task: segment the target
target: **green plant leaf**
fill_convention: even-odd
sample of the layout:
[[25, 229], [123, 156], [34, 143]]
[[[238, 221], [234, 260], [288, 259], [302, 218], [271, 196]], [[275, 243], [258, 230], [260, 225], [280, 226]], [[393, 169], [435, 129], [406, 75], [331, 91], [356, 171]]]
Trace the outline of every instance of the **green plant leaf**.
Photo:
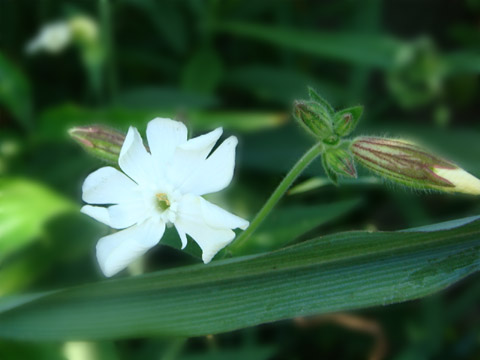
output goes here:
[[181, 3], [173, 2], [169, 2], [159, 3], [155, 1], [147, 0], [123, 0], [119, 3], [122, 5], [127, 5], [140, 10], [144, 13], [146, 19], [150, 21], [158, 33], [158, 39], [167, 44], [172, 51], [177, 54], [181, 54], [185, 52], [188, 46], [187, 21], [181, 10]]
[[282, 27], [272, 27], [247, 23], [233, 22], [226, 22], [218, 25], [218, 30], [235, 35], [243, 36], [270, 43], [279, 46], [335, 60], [341, 60], [346, 62], [366, 65], [389, 69], [395, 66], [396, 60], [405, 49], [404, 44], [400, 41], [388, 36], [373, 34], [345, 33], [301, 31]]
[[203, 95], [193, 92], [189, 89], [191, 91], [186, 91], [171, 87], [149, 86], [140, 87], [129, 89], [119, 94], [118, 102], [127, 108], [136, 109], [157, 109], [161, 108], [169, 110], [182, 109], [186, 108], [189, 109], [195, 108], [194, 109], [210, 107], [217, 104], [218, 100], [214, 97], [209, 95]]
[[0, 180], [0, 263], [10, 255], [25, 246], [29, 244], [42, 233], [46, 222], [58, 215], [65, 212], [74, 210], [75, 206], [66, 199], [41, 185], [26, 179], [16, 178], [4, 178]]
[[235, 255], [254, 254], [278, 249], [293, 241], [300, 236], [317, 227], [342, 216], [346, 214], [361, 204], [359, 199], [356, 199], [312, 206], [292, 206], [280, 208], [273, 211], [249, 241], [244, 243], [247, 245], [235, 249]]
[[220, 82], [223, 73], [221, 60], [218, 55], [214, 50], [207, 48], [201, 49], [190, 58], [183, 71], [182, 78], [182, 84], [184, 89], [197, 93], [204, 94], [210, 94], [214, 92]]
[[341, 98], [344, 91], [342, 87], [336, 84], [325, 81], [320, 82], [312, 79], [309, 75], [286, 68], [258, 65], [249, 65], [245, 66], [232, 68], [225, 74], [225, 83], [230, 86], [245, 91], [262, 100], [277, 102], [278, 103], [291, 105], [294, 99], [298, 99], [304, 97], [306, 84], [310, 84], [316, 89], [334, 102]]
[[266, 254], [216, 261], [206, 266], [202, 264], [173, 269], [136, 277], [106, 281], [62, 290], [21, 301], [17, 298], [18, 306], [13, 306], [11, 300], [7, 309], [0, 303], [0, 338], [57, 341], [71, 339], [96, 339], [167, 335], [194, 336], [224, 332], [282, 319], [389, 304], [419, 298], [440, 290], [480, 269], [480, 221], [473, 222], [447, 230], [424, 232], [348, 232], [321, 237]]
[[480, 71], [480, 54], [477, 52], [456, 51], [446, 55], [444, 60], [446, 67], [446, 71], [448, 75], [469, 74], [478, 74]]
[[224, 359], [233, 360], [242, 360], [246, 359], [263, 360], [271, 359], [275, 354], [275, 347], [262, 345], [261, 346], [255, 345], [256, 346], [251, 346], [229, 349], [214, 349], [217, 351], [212, 351], [205, 353], [192, 354], [188, 354], [182, 355], [181, 360], [226, 360]]
[[32, 124], [32, 104], [30, 84], [21, 70], [0, 53], [0, 104], [2, 104], [10, 111], [11, 115], [19, 121], [23, 127], [30, 128]]
[[[312, 177], [296, 185], [289, 190], [289, 195], [299, 194], [314, 190], [328, 185], [332, 185], [331, 181], [326, 177]], [[378, 185], [382, 184], [382, 180], [377, 177], [367, 177], [365, 176], [354, 179], [344, 178], [340, 178], [338, 182], [341, 186], [349, 185], [350, 186], [366, 186]]]
[[[39, 136], [45, 139], [66, 139], [68, 135], [67, 131], [76, 126], [99, 124], [109, 125], [119, 130], [127, 132], [129, 126], [135, 126], [143, 133], [147, 123], [155, 117], [163, 117], [178, 118], [179, 113], [168, 109], [152, 109], [148, 110], [142, 109], [116, 107], [100, 109], [86, 108], [71, 104], [67, 104], [51, 108], [42, 113], [40, 120]], [[224, 111], [214, 111], [188, 110], [182, 113], [182, 118], [197, 131], [209, 130], [221, 126], [232, 131], [253, 132], [263, 129], [277, 127], [285, 123], [288, 119], [288, 115], [280, 112], [274, 112]]]

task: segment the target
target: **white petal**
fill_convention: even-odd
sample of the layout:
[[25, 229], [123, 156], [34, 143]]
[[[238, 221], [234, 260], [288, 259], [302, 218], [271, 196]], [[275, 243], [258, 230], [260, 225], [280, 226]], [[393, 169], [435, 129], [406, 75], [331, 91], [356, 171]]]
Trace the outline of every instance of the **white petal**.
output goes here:
[[141, 137], [137, 129], [133, 127], [130, 127], [120, 152], [119, 161], [120, 168], [131, 178], [138, 184], [147, 185], [154, 183], [157, 175], [156, 172], [157, 168], [155, 167], [151, 156], [147, 151], [144, 145]]
[[180, 189], [183, 193], [192, 193], [198, 195], [202, 195], [219, 191], [223, 189], [229, 185], [233, 176], [235, 164], [235, 149], [238, 142], [237, 138], [232, 136], [224, 141], [196, 170], [182, 185]]
[[104, 207], [86, 205], [82, 207], [80, 211], [98, 221], [110, 226], [110, 219], [108, 209]]
[[248, 221], [233, 214], [225, 210], [218, 206], [211, 203], [200, 197], [201, 208], [203, 217], [209, 226], [216, 228], [228, 228], [232, 229], [239, 228], [245, 230], [249, 225]]
[[85, 202], [95, 204], [112, 204], [133, 201], [136, 197], [135, 190], [138, 186], [121, 172], [112, 167], [103, 167], [92, 173], [85, 179], [82, 187], [83, 195], [82, 197]]
[[180, 145], [180, 149], [198, 152], [202, 153], [205, 157], [207, 156], [215, 144], [221, 136], [224, 130], [220, 127], [206, 134], [201, 135], [191, 139], [184, 143]]
[[61, 51], [70, 43], [72, 36], [70, 26], [65, 22], [57, 22], [55, 23], [49, 24], [43, 27], [37, 37], [28, 44], [26, 49], [28, 53], [34, 53], [39, 51], [44, 50], [53, 54], [59, 53]]
[[[439, 168], [435, 168], [434, 171], [437, 175], [445, 179], [450, 182], [455, 186], [452, 190], [457, 192], [476, 195], [480, 195], [480, 180], [474, 176], [464, 170], [460, 168], [452, 169]], [[447, 191], [450, 189], [446, 187], [441, 189]]]
[[176, 147], [187, 141], [187, 127], [181, 122], [165, 118], [155, 118], [148, 123], [147, 128], [147, 136], [149, 148], [154, 160], [158, 165], [162, 169], [172, 160]]
[[[223, 248], [231, 242], [234, 238], [235, 234], [228, 226], [234, 223], [230, 218], [224, 227], [213, 227], [210, 223], [211, 219], [207, 220], [203, 214], [202, 205], [202, 199], [200, 197], [192, 195], [185, 195], [180, 202], [175, 225], [179, 232], [184, 232], [191, 236], [198, 244], [202, 250], [202, 260], [207, 263]], [[213, 211], [208, 213], [208, 216], [212, 215]]]
[[168, 170], [168, 176], [171, 182], [177, 189], [182, 188], [182, 184], [188, 181], [199, 169], [222, 134], [222, 128], [217, 128], [209, 133], [193, 138], [178, 147], [174, 155], [173, 161]]
[[187, 240], [186, 233], [182, 230], [177, 227], [176, 228], [177, 232], [181, 240], [182, 246], [181, 250], [182, 249], [184, 249], [187, 245]]
[[96, 248], [98, 261], [103, 273], [108, 277], [112, 276], [127, 267], [132, 261], [146, 253], [149, 249], [157, 244], [163, 235], [165, 228], [165, 224], [160, 222], [147, 221], [143, 223], [104, 237], [99, 240]]
[[110, 227], [117, 229], [123, 229], [131, 226], [135, 224], [140, 222], [146, 218], [146, 214], [147, 210], [143, 201], [135, 201], [135, 202], [113, 205], [108, 208], [108, 212], [110, 221]]

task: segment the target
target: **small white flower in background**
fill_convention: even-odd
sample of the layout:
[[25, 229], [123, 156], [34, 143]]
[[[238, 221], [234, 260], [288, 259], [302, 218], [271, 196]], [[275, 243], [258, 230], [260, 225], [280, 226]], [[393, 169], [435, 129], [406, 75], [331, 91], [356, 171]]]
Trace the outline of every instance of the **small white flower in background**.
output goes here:
[[184, 124], [170, 119], [157, 118], [149, 122], [147, 128], [148, 152], [137, 129], [130, 127], [120, 152], [118, 164], [123, 172], [111, 167], [103, 167], [88, 176], [83, 185], [83, 200], [89, 204], [108, 205], [107, 207], [84, 205], [82, 212], [114, 228], [123, 230], [101, 238], [97, 245], [97, 256], [101, 269], [106, 276], [112, 276], [126, 267], [134, 260], [142, 255], [160, 241], [167, 225], [174, 225], [184, 248], [187, 243], [187, 234], [195, 240], [202, 250], [202, 260], [207, 264], [217, 253], [234, 239], [235, 233], [231, 230], [236, 228], [247, 229], [249, 222], [205, 200], [200, 196], [221, 190], [228, 186], [233, 177], [237, 139], [232, 136], [225, 140], [215, 151], [211, 153], [213, 147], [222, 134], [221, 128], [201, 136], [187, 140], [187, 130]]
[[85, 15], [76, 15], [69, 19], [48, 24], [42, 27], [42, 28], [37, 36], [27, 44], [26, 51], [30, 54], [34, 54], [43, 51], [52, 54], [57, 54], [61, 52], [73, 42], [74, 42], [87, 46], [97, 43], [99, 39], [99, 34], [98, 25], [96, 21], [90, 17]]
[[56, 54], [62, 51], [70, 44], [72, 37], [72, 32], [69, 23], [64, 21], [52, 23], [44, 26], [36, 37], [28, 43], [26, 49], [27, 53], [32, 54], [36, 53], [40, 51], [44, 51], [49, 53]]

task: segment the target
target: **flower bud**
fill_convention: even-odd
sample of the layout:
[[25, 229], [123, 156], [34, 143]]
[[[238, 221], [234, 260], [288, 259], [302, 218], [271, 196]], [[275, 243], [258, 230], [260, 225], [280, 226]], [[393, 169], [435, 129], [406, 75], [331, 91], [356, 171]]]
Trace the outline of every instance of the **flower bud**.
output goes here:
[[[330, 113], [326, 108], [316, 101], [295, 101], [294, 106], [294, 116], [298, 122], [316, 137], [322, 140], [326, 140], [333, 143], [338, 142], [338, 137], [336, 137], [333, 131], [333, 126]], [[333, 135], [335, 139], [331, 139]]]
[[357, 174], [354, 163], [351, 153], [347, 150], [341, 147], [331, 148], [325, 151], [324, 156], [324, 166], [329, 168], [332, 171], [339, 175], [356, 178]]
[[308, 92], [310, 99], [311, 100], [316, 102], [322, 105], [330, 115], [333, 115], [335, 113], [334, 108], [330, 105], [331, 104], [327, 101], [316, 92], [313, 88], [309, 87], [308, 88]]
[[92, 125], [94, 126], [80, 127], [75, 127], [69, 130], [70, 136], [75, 140], [89, 153], [105, 161], [113, 163], [117, 163], [121, 148], [125, 139], [125, 135], [122, 133], [114, 129], [100, 125]]
[[71, 18], [68, 23], [69, 23], [73, 37], [77, 40], [83, 43], [89, 44], [98, 41], [99, 35], [99, 30], [96, 21], [91, 18], [87, 16], [82, 15], [78, 15]]
[[433, 154], [411, 142], [399, 139], [389, 139], [373, 137], [359, 137], [353, 141], [351, 148], [356, 160], [369, 169], [381, 176], [414, 188], [438, 190], [448, 192], [457, 192], [480, 195], [480, 180], [476, 178], [456, 165], [444, 159]]
[[338, 111], [335, 115], [334, 120], [334, 128], [336, 133], [341, 137], [350, 135], [356, 127], [361, 116], [363, 112], [363, 106], [357, 106]]

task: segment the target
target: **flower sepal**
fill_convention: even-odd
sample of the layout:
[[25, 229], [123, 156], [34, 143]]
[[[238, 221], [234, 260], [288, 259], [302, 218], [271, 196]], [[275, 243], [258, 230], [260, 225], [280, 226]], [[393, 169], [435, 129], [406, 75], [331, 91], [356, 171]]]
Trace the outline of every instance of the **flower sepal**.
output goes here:
[[353, 132], [357, 125], [362, 115], [363, 111], [363, 106], [356, 106], [341, 110], [335, 113], [334, 120], [334, 128], [337, 135], [341, 137], [348, 136]]
[[351, 149], [357, 161], [375, 173], [385, 178], [413, 188], [429, 190], [437, 190], [447, 192], [456, 192], [480, 195], [480, 180], [451, 162], [438, 156], [410, 141], [399, 139], [392, 139], [376, 137], [359, 137], [352, 142]]
[[[321, 104], [315, 101], [305, 101], [301, 100], [294, 103], [294, 117], [307, 131], [320, 140], [334, 143], [337, 138], [334, 133], [332, 119], [330, 112]], [[335, 139], [332, 139], [333, 136]]]
[[329, 178], [334, 184], [338, 184], [338, 176], [343, 176], [352, 178], [356, 178], [357, 174], [352, 155], [348, 147], [348, 143], [344, 142], [337, 147], [331, 147], [325, 150], [322, 156], [322, 162], [326, 173]]
[[108, 163], [118, 163], [120, 152], [125, 139], [125, 134], [114, 129], [101, 125], [91, 125], [93, 126], [75, 127], [68, 131], [70, 136], [85, 150], [90, 154]]

